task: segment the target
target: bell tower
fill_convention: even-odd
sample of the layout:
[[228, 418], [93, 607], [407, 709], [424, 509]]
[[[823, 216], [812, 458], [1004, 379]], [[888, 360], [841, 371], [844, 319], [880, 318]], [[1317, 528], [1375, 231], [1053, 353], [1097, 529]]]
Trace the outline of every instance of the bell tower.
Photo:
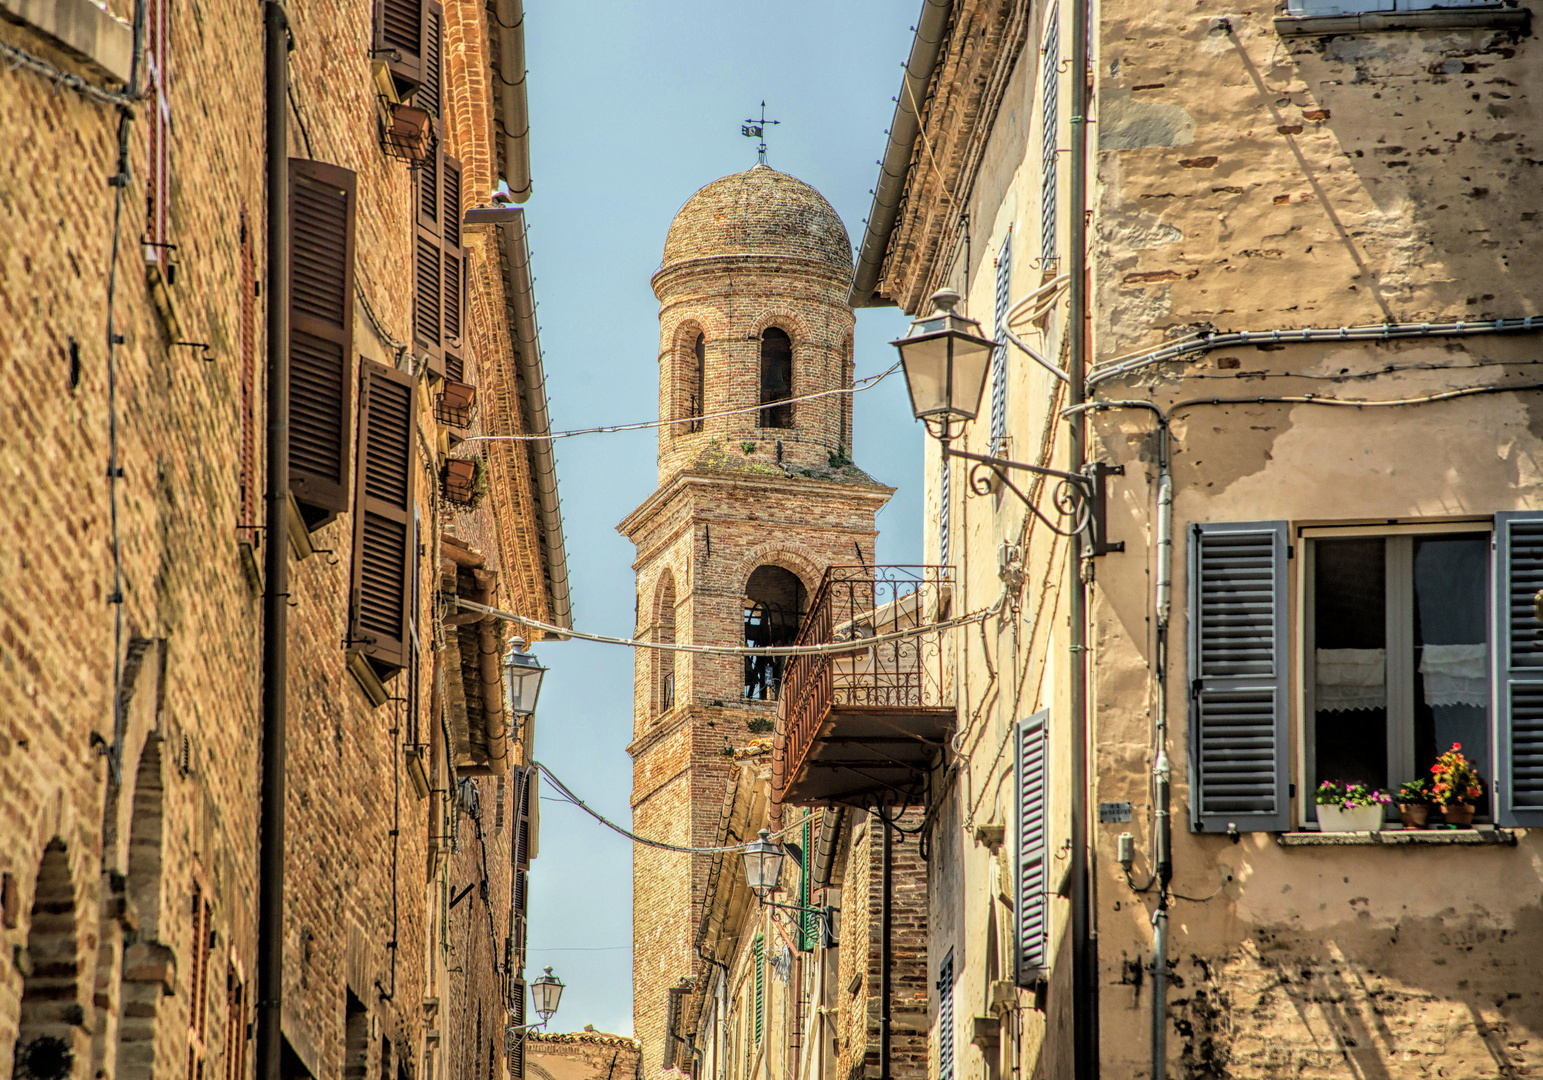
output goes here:
[[[853, 265], [848, 235], [839, 217], [817, 190], [788, 175], [760, 164], [707, 185], [686, 202], [669, 229], [662, 264], [651, 283], [660, 302], [660, 417], [657, 490], [617, 527], [636, 547], [638, 637], [660, 642], [730, 645], [790, 644], [827, 565], [874, 563], [875, 515], [893, 493], [851, 463], [853, 350], [854, 316], [845, 299]], [[635, 667], [633, 829], [641, 835], [683, 846], [704, 847], [714, 843], [732, 759], [727, 751], [771, 738], [781, 673], [780, 661], [637, 649]], [[666, 990], [697, 974], [695, 940], [711, 858], [639, 847], [634, 852], [634, 1024], [647, 1076], [661, 1076], [668, 1019]]]

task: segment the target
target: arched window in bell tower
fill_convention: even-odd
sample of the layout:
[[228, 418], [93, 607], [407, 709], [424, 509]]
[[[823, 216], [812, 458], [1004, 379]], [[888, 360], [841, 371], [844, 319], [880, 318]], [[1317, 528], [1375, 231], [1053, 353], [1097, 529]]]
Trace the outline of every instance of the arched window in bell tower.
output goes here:
[[702, 429], [705, 410], [705, 335], [699, 332], [695, 338], [688, 375], [688, 387], [687, 416], [691, 418], [688, 427], [689, 433], [699, 433]]
[[777, 327], [769, 327], [761, 334], [760, 355], [760, 410], [758, 414], [758, 426], [762, 428], [791, 428], [793, 424], [793, 406], [789, 400], [792, 396], [792, 342], [787, 332]]
[[[807, 593], [801, 580], [793, 573], [779, 566], [765, 565], [753, 571], [747, 583], [744, 625], [746, 647], [768, 647], [793, 645], [807, 607]], [[749, 656], [744, 660], [744, 698], [771, 701], [777, 700], [784, 657]]]

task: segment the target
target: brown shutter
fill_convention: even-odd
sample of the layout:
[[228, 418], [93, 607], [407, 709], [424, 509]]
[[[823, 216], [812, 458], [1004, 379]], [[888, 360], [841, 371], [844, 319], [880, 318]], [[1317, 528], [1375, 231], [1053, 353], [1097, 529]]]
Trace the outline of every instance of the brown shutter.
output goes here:
[[250, 531], [257, 523], [256, 415], [255, 410], [256, 388], [256, 287], [254, 241], [244, 208], [240, 217], [240, 328], [241, 340], [240, 367], [240, 432], [238, 529], [241, 540], [251, 541], [254, 534]]
[[445, 373], [456, 382], [465, 382], [463, 336], [465, 319], [467, 250], [461, 246], [461, 191], [462, 167], [457, 159], [442, 155], [440, 161], [442, 216], [442, 265], [443, 284], [442, 327]]
[[428, 4], [423, 0], [376, 0], [373, 50], [376, 57], [385, 61], [401, 95], [409, 94], [423, 83], [429, 31]]
[[442, 143], [436, 141], [435, 147], [417, 171], [415, 251], [414, 332], [415, 345], [432, 373], [438, 377], [444, 376], [443, 302], [444, 272], [442, 252], [443, 235], [442, 220], [444, 193], [442, 178], [444, 174]]
[[421, 84], [414, 96], [413, 103], [436, 117], [442, 116], [444, 9], [437, 0], [428, 0], [424, 5], [424, 37], [422, 75]]
[[351, 402], [356, 178], [353, 172], [322, 162], [291, 158], [289, 164], [290, 198], [290, 487], [299, 503], [322, 514], [307, 517], [313, 529], [348, 508], [349, 466], [348, 432]]
[[415, 460], [413, 437], [416, 403], [415, 380], [406, 374], [371, 361], [363, 362], [359, 427], [359, 473], [356, 488], [349, 644], [377, 663], [400, 669], [408, 660], [410, 604], [416, 567], [413, 531]]

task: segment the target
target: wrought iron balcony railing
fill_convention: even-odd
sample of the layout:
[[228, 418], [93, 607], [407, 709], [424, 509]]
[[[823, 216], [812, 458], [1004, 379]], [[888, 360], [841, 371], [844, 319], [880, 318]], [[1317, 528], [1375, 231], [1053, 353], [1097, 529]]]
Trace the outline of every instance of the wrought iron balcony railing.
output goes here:
[[953, 690], [945, 653], [946, 637], [924, 629], [947, 618], [951, 595], [950, 569], [938, 566], [843, 566], [828, 568], [799, 633], [797, 645], [851, 643], [851, 650], [789, 658], [784, 668], [773, 772], [774, 793], [781, 802], [799, 805], [912, 802], [919, 799], [928, 769], [944, 744], [954, 718]]

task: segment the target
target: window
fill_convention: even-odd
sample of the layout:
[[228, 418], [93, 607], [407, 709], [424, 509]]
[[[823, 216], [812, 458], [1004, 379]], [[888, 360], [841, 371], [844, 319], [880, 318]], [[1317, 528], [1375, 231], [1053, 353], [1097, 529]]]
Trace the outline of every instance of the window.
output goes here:
[[938, 1080], [952, 1080], [954, 1073], [955, 1045], [954, 1018], [954, 955], [951, 949], [940, 967], [937, 988], [939, 996], [938, 1029]]
[[227, 1001], [224, 1052], [224, 1080], [245, 1080], [247, 1043], [246, 1028], [246, 1000], [244, 994], [244, 986], [239, 970], [232, 961], [227, 974]]
[[792, 344], [789, 335], [779, 327], [769, 327], [761, 334], [760, 384], [760, 411], [758, 415], [758, 426], [762, 428], [787, 429], [793, 427], [793, 407], [791, 403], [793, 377], [792, 366]]
[[[1388, 788], [1427, 773], [1437, 754], [1457, 742], [1490, 785], [1478, 809], [1501, 825], [1543, 825], [1543, 628], [1533, 610], [1533, 596], [1543, 585], [1543, 513], [1496, 514], [1492, 532], [1488, 523], [1377, 528], [1301, 528], [1296, 553], [1288, 547], [1288, 522], [1201, 524], [1192, 529], [1190, 555], [1191, 807], [1195, 829], [1282, 830], [1289, 828], [1290, 741], [1287, 724], [1294, 692], [1300, 694], [1303, 723], [1299, 796], [1306, 818], [1315, 815], [1311, 791], [1322, 780], [1344, 780]], [[1286, 634], [1299, 625], [1303, 647], [1300, 680], [1290, 679]], [[1295, 594], [1288, 592], [1289, 570], [1299, 553]], [[1300, 596], [1300, 613], [1291, 610], [1290, 595]]]
[[1012, 231], [1010, 226], [998, 254], [995, 265], [995, 294], [994, 298], [995, 338], [1000, 347], [995, 350], [992, 361], [991, 427], [992, 453], [996, 453], [1007, 433], [1007, 324], [1010, 299]]
[[163, 273], [170, 264], [169, 179], [169, 139], [171, 132], [169, 101], [170, 38], [169, 0], [146, 0], [144, 56], [148, 111], [147, 124], [146, 214], [143, 240], [146, 262], [160, 266]]
[[357, 649], [385, 675], [407, 665], [410, 650], [409, 609], [417, 570], [416, 547], [413, 541], [414, 483], [417, 470], [413, 438], [417, 401], [417, 381], [405, 373], [371, 361], [363, 361], [359, 423], [358, 475], [355, 493], [351, 604], [348, 636], [350, 649]]
[[1041, 711], [1017, 723], [1015, 737], [1015, 886], [1014, 909], [1016, 949], [1015, 979], [1019, 986], [1031, 986], [1038, 982], [1049, 967], [1048, 946], [1049, 892], [1048, 877], [1049, 850], [1048, 833], [1049, 762], [1048, 711]]
[[[672, 650], [652, 650], [642, 663], [652, 665], [655, 696], [653, 703], [654, 715], [659, 715], [672, 709], [675, 703], [676, 671], [676, 653]], [[673, 644], [675, 640], [676, 592], [672, 572], [665, 570], [656, 586], [655, 593], [652, 639], [662, 644]]]
[[1058, 266], [1057, 249], [1058, 139], [1059, 131], [1058, 108], [1059, 86], [1059, 4], [1050, 7], [1041, 53], [1041, 117], [1042, 135], [1041, 210], [1041, 257], [1043, 270], [1053, 270]]
[[344, 1036], [345, 1042], [342, 1075], [344, 1080], [366, 1080], [368, 1073], [368, 1063], [370, 1036], [370, 1027], [367, 1009], [361, 1000], [350, 990], [345, 990], [345, 1017]]
[[[747, 647], [774, 647], [794, 644], [807, 606], [807, 593], [801, 580], [792, 572], [777, 566], [761, 566], [752, 573], [746, 585], [746, 604], [744, 610], [745, 643]], [[784, 657], [748, 656], [744, 658], [744, 698], [771, 701], [777, 700]]]
[[207, 1054], [207, 1023], [208, 973], [213, 934], [212, 907], [207, 890], [195, 874], [190, 900], [190, 946], [188, 954], [189, 1032], [186, 1080], [204, 1080]]
[[688, 433], [699, 433], [703, 428], [702, 416], [705, 412], [705, 335], [697, 332], [688, 366], [687, 380], [688, 390], [683, 418], [689, 418]]
[[290, 200], [290, 485], [312, 531], [330, 521], [349, 506], [350, 457], [349, 436], [353, 380], [352, 351], [356, 174], [323, 162], [291, 158], [289, 164]]

